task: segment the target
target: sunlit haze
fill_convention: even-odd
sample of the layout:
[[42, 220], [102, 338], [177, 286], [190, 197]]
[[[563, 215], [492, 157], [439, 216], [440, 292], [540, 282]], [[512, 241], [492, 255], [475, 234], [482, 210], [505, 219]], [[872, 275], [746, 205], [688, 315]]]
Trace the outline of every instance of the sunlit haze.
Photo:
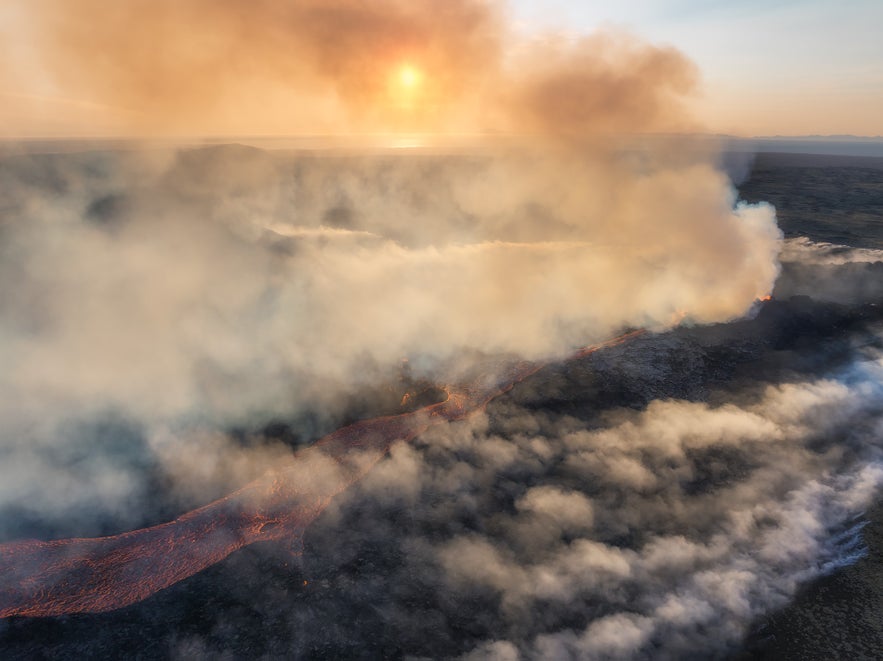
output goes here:
[[412, 88], [420, 84], [421, 72], [410, 65], [404, 65], [399, 72], [399, 78], [401, 85], [407, 88]]
[[532, 31], [542, 28], [584, 31], [606, 26], [621, 26], [657, 43], [672, 44], [698, 65], [703, 79], [692, 108], [707, 130], [744, 135], [852, 134], [870, 136], [883, 135], [883, 44], [879, 27], [883, 22], [883, 3], [876, 0], [746, 0], [732, 3], [718, 0], [630, 0], [618, 3], [574, 2], [567, 0], [514, 0], [515, 7], [525, 29]]
[[[625, 35], [658, 49], [676, 49], [695, 70], [691, 83], [678, 84], [683, 110], [676, 120], [609, 127], [620, 131], [718, 132], [738, 135], [883, 134], [883, 47], [877, 28], [883, 21], [883, 5], [872, 0], [721, 3], [683, 0], [638, 1], [618, 4], [527, 0], [440, 3], [427, 10], [398, 8], [397, 15], [347, 2], [257, 3], [242, 12], [236, 3], [126, 1], [111, 8], [96, 0], [9, 0], [0, 10], [0, 132], [7, 137], [142, 135], [318, 135], [386, 132], [499, 133], [533, 129], [505, 114], [520, 86], [566, 43], [590, 38], [586, 57], [609, 58], [595, 33]], [[338, 20], [344, 12], [359, 17], [353, 22]]]

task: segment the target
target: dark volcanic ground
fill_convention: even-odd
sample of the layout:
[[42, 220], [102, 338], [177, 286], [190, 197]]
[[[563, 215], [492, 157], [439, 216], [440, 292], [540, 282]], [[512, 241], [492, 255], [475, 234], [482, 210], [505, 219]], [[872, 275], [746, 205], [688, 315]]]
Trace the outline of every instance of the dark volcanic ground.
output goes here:
[[[451, 589], [431, 552], [460, 537], [509, 534], [495, 513], [518, 511], [529, 487], [574, 482], [565, 462], [553, 458], [512, 464], [481, 472], [483, 458], [467, 445], [442, 445], [432, 437], [415, 443], [421, 461], [452, 480], [401, 481], [384, 490], [377, 482], [352, 490], [308, 531], [303, 558], [295, 559], [279, 544], [255, 545], [141, 603], [112, 613], [51, 618], [11, 618], [0, 622], [0, 647], [3, 659], [166, 658], [440, 658], [464, 655], [488, 640], [527, 640], [547, 630], [584, 629], [589, 618], [604, 616], [611, 605], [582, 597], [580, 610], [548, 600], [524, 615], [504, 611], [498, 594], [467, 585]], [[719, 404], [754, 402], [768, 386], [783, 386], [837, 373], [855, 360], [856, 352], [882, 351], [883, 293], [879, 263], [787, 264], [773, 300], [760, 306], [753, 319], [705, 327], [685, 326], [663, 335], [651, 335], [578, 361], [545, 369], [490, 405], [482, 434], [517, 445], [527, 433], [517, 421], [528, 416], [538, 427], [564, 425], [596, 430], [657, 400]], [[863, 515], [869, 522], [860, 532], [868, 553], [854, 564], [804, 584], [792, 604], [754, 620], [744, 644], [691, 649], [660, 640], [650, 644], [677, 658], [718, 657], [788, 659], [880, 658], [883, 642], [883, 509], [879, 503]], [[748, 201], [767, 200], [775, 204], [785, 236], [866, 248], [883, 249], [883, 160], [762, 154], [739, 192]], [[679, 493], [708, 495], [740, 481], [758, 468], [750, 448], [728, 447], [695, 448], [685, 459], [690, 474], [677, 478]], [[815, 438], [812, 451], [848, 464], [860, 450], [850, 438]], [[642, 532], [609, 525], [602, 541], [624, 551], [640, 547]], [[305, 442], [298, 421], [282, 421], [261, 433], [294, 444]], [[158, 497], [139, 525], [165, 520], [175, 505]], [[389, 386], [373, 412], [395, 405], [400, 384]], [[464, 464], [474, 467], [482, 482], [456, 482], [456, 473]], [[591, 485], [582, 488], [599, 501], [626, 497]], [[41, 524], [19, 518], [19, 530], [6, 530], [7, 539]], [[136, 445], [139, 430], [120, 425]], [[354, 404], [347, 417], [370, 414]]]
[[740, 195], [749, 202], [768, 201], [776, 207], [779, 224], [787, 237], [805, 236], [816, 241], [860, 247], [883, 249], [883, 230], [881, 226], [883, 209], [883, 158], [763, 153], [757, 155], [750, 177], [740, 187]]
[[[880, 658], [883, 653], [883, 501], [865, 513], [869, 523], [863, 530], [863, 538], [868, 547], [868, 555], [853, 565], [803, 586], [792, 605], [757, 622], [739, 658], [788, 659]], [[740, 188], [741, 195], [749, 201], [768, 200], [776, 206], [780, 226], [789, 237], [805, 236], [815, 241], [878, 249], [883, 248], [883, 158], [798, 155], [792, 154], [760, 154], [750, 177]], [[877, 265], [864, 265], [865, 279], [874, 289], [865, 299], [882, 305], [883, 270]], [[840, 280], [849, 280], [851, 273], [841, 268], [839, 274], [826, 273], [821, 280], [832, 276]]]

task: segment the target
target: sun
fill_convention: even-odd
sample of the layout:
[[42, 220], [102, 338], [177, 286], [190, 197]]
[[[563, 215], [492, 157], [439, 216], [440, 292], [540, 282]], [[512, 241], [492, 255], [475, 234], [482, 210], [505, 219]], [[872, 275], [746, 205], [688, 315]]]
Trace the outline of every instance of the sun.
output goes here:
[[398, 72], [398, 80], [401, 86], [406, 89], [414, 89], [419, 86], [422, 80], [422, 74], [420, 70], [410, 64], [406, 64], [401, 66]]
[[432, 96], [436, 89], [437, 85], [427, 74], [426, 70], [410, 60], [399, 60], [387, 70], [387, 83], [385, 99], [386, 109], [390, 114], [390, 119], [398, 131], [409, 127], [413, 128], [420, 124], [427, 112], [432, 110]]

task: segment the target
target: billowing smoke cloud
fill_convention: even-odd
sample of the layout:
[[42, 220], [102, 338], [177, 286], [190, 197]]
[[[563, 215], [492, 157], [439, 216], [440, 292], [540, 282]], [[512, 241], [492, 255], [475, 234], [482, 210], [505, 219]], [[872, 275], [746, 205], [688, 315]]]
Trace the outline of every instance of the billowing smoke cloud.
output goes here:
[[[417, 128], [501, 129], [522, 136], [517, 143], [458, 158], [291, 158], [233, 149], [145, 157], [11, 160], [4, 171], [11, 223], [4, 262], [10, 305], [10, 411], [29, 411], [28, 397], [48, 409], [118, 406], [139, 416], [272, 414], [320, 398], [357, 372], [369, 380], [407, 356], [430, 366], [466, 349], [537, 357], [559, 354], [628, 326], [665, 327], [686, 317], [701, 322], [738, 317], [773, 287], [779, 239], [771, 207], [737, 205], [729, 182], [695, 146], [660, 141], [628, 146], [608, 144], [612, 134], [679, 128], [688, 122], [679, 106], [695, 80], [692, 65], [672, 48], [651, 46], [623, 33], [582, 37], [530, 35], [514, 30], [503, 5], [475, 0], [448, 2], [254, 2], [125, 2], [110, 8], [99, 2], [43, 0], [25, 9], [47, 73], [61, 87], [106, 107], [127, 109], [115, 118], [137, 133], [228, 131], [230, 117], [247, 118], [242, 132], [264, 132], [278, 112], [292, 119], [285, 132], [301, 130], [319, 117], [354, 130]], [[294, 94], [298, 106], [275, 99]]]
[[114, 120], [129, 123], [132, 131], [224, 132], [228, 117], [245, 117], [250, 131], [265, 131], [269, 114], [299, 112], [273, 95], [294, 94], [300, 109], [319, 104], [287, 128], [323, 117], [356, 130], [448, 127], [501, 129], [523, 136], [519, 147], [448, 159], [296, 159], [240, 150], [179, 153], [170, 164], [157, 157], [10, 160], [6, 168], [11, 240], [6, 243], [10, 310], [9, 410], [29, 411], [20, 393], [40, 393], [38, 408], [119, 406], [140, 416], [275, 413], [336, 389], [328, 381], [350, 381], [352, 374], [388, 370], [405, 356], [439, 362], [464, 349], [544, 357], [605, 337], [624, 326], [664, 327], [685, 317], [701, 322], [738, 317], [773, 286], [779, 237], [770, 207], [737, 206], [728, 180], [702, 154], [683, 144], [658, 143], [612, 148], [606, 140], [615, 133], [670, 129], [685, 124], [679, 102], [692, 88], [694, 69], [678, 52], [617, 33], [583, 37], [526, 35], [513, 29], [503, 6], [492, 2], [271, 2], [126, 2], [110, 8], [99, 2], [42, 0], [26, 11], [47, 72], [60, 86], [106, 107], [128, 109]]
[[[482, 0], [420, 1], [293, 0], [252, 2], [246, 7], [236, 0], [131, 1], [110, 7], [96, 0], [41, 0], [28, 6], [45, 72], [66, 94], [116, 109], [115, 124], [128, 122], [133, 130], [195, 134], [332, 132], [373, 130], [434, 129], [528, 131], [602, 134], [611, 130], [628, 132], [680, 128], [688, 124], [679, 108], [680, 97], [692, 88], [695, 77], [692, 65], [675, 50], [647, 45], [626, 34], [599, 34], [584, 39], [560, 35], [537, 36], [514, 30], [503, 3]], [[401, 81], [402, 69], [410, 71], [407, 84]]]
[[628, 155], [562, 154], [533, 150], [465, 156], [306, 156], [230, 147], [171, 153], [9, 157], [1, 173], [10, 204], [2, 258], [3, 341], [2, 414], [11, 444], [33, 436], [57, 439], [68, 420], [114, 410], [142, 424], [258, 425], [311, 410], [340, 412], [341, 396], [397, 377], [402, 358], [409, 358], [414, 376], [432, 381], [458, 379], [456, 368], [468, 351], [536, 358], [557, 356], [630, 327], [666, 328], [686, 318], [705, 323], [739, 316], [773, 287], [780, 236], [768, 207], [735, 206], [727, 178], [704, 163], [636, 164]]
[[[507, 354], [533, 359], [557, 356], [630, 327], [667, 328], [685, 319], [702, 323], [740, 317], [773, 288], [781, 239], [771, 207], [738, 205], [729, 181], [704, 150], [679, 140], [612, 141], [613, 134], [677, 128], [687, 122], [678, 105], [695, 77], [691, 65], [674, 50], [644, 44], [627, 35], [602, 34], [581, 38], [516, 34], [500, 6], [481, 2], [257, 2], [131, 2], [116, 4], [44, 0], [26, 9], [46, 70], [66, 93], [121, 112], [112, 117], [135, 133], [228, 131], [230, 118], [247, 118], [249, 131], [269, 130], [277, 113], [291, 119], [287, 132], [325, 118], [351, 130], [418, 128], [500, 128], [522, 137], [478, 146], [466, 154], [290, 153], [239, 147], [8, 157], [0, 164], [0, 181], [5, 201], [0, 251], [1, 417], [3, 425], [5, 505], [44, 509], [57, 502], [73, 508], [111, 501], [133, 510], [151, 489], [131, 477], [148, 464], [160, 480], [182, 475], [162, 435], [179, 436], [182, 465], [219, 429], [258, 430], [272, 421], [285, 420], [303, 442], [402, 396], [394, 389], [404, 357], [415, 380], [453, 381], [476, 355]], [[76, 447], [95, 419], [110, 414], [123, 421], [119, 444], [140, 448], [132, 455], [110, 452], [109, 465], [82, 461], [76, 485], [62, 478], [72, 457], [53, 448]], [[220, 472], [207, 497], [274, 460], [272, 452], [260, 461], [230, 461], [249, 470]], [[402, 67], [414, 67], [410, 87], [400, 77]], [[52, 484], [37, 498], [27, 484]], [[174, 490], [199, 500], [193, 487]]]
[[[288, 153], [238, 147], [7, 157], [0, 164], [4, 201], [0, 257], [0, 508], [3, 536], [93, 534], [161, 521], [238, 486], [285, 457], [291, 444], [309, 440], [364, 411], [388, 410], [411, 384], [457, 380], [473, 362], [488, 356], [548, 359], [634, 326], [662, 330], [687, 322], [708, 323], [739, 318], [774, 287], [781, 238], [771, 206], [738, 204], [729, 180], [703, 151], [680, 140], [613, 141], [614, 134], [678, 129], [689, 124], [679, 105], [694, 83], [693, 67], [678, 53], [614, 33], [575, 38], [516, 34], [499, 5], [471, 0], [436, 2], [125, 2], [40, 0], [34, 24], [47, 71], [138, 134], [314, 130], [497, 129], [520, 136], [463, 153]], [[669, 630], [671, 650], [686, 649], [703, 629], [730, 641], [751, 615], [790, 593], [809, 560], [825, 556], [826, 527], [867, 500], [880, 475], [869, 462], [825, 475], [825, 456], [806, 446], [819, 430], [841, 430], [851, 411], [870, 409], [864, 390], [826, 381], [769, 389], [752, 405], [720, 407], [684, 402], [656, 402], [641, 414], [613, 414], [596, 432], [510, 404], [507, 435], [483, 428], [489, 417], [441, 429], [416, 450], [398, 447], [360, 492], [369, 509], [409, 499], [428, 517], [425, 501], [447, 493], [458, 529], [434, 545], [417, 535], [407, 538], [416, 564], [456, 599], [477, 596], [497, 619], [468, 640], [508, 654], [615, 654], [645, 650]], [[297, 438], [275, 438], [266, 425], [280, 419]], [[721, 476], [716, 452], [745, 472]], [[776, 535], [787, 535], [790, 555], [776, 556]], [[595, 613], [573, 625], [565, 613]], [[351, 500], [324, 521], [347, 515]], [[529, 622], [545, 607], [547, 619]]]

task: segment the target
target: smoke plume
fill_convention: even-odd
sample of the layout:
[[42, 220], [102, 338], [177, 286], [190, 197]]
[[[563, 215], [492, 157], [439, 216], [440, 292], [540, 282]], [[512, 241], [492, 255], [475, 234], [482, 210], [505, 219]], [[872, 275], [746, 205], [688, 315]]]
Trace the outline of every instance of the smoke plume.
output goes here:
[[[3, 422], [4, 505], [42, 510], [55, 504], [139, 503], [151, 489], [130, 477], [147, 463], [164, 476], [180, 476], [167, 436], [180, 438], [181, 457], [194, 457], [218, 431], [258, 429], [282, 419], [308, 441], [392, 397], [376, 385], [398, 381], [403, 357], [414, 380], [456, 381], [480, 355], [505, 354], [531, 359], [554, 357], [631, 327], [663, 329], [684, 321], [704, 323], [740, 317], [774, 286], [780, 238], [771, 207], [739, 205], [729, 180], [705, 150], [678, 139], [622, 141], [620, 134], [679, 128], [690, 123], [680, 106], [696, 78], [691, 64], [672, 48], [649, 45], [628, 34], [538, 35], [516, 30], [502, 5], [474, 0], [447, 2], [210, 2], [203, 0], [115, 3], [41, 0], [18, 10], [26, 14], [43, 69], [62, 94], [108, 110], [108, 121], [138, 135], [321, 130], [324, 121], [340, 130], [505, 130], [518, 139], [483, 142], [467, 153], [328, 152], [315, 154], [232, 146], [198, 149], [161, 147], [65, 155], [13, 154], [0, 162], [0, 183], [5, 201], [0, 249], [0, 350], [6, 368], [0, 376], [0, 418]], [[125, 429], [113, 442], [139, 450], [109, 453], [105, 464], [81, 461], [79, 487], [63, 478], [71, 456], [54, 448], [75, 446], [107, 415]], [[262, 461], [231, 460], [224, 487], [272, 462], [273, 451]], [[32, 483], [50, 484], [40, 497], [23, 498]]]
[[[683, 128], [689, 125], [679, 107], [682, 95], [690, 91], [696, 78], [692, 65], [674, 49], [648, 45], [627, 34], [611, 33], [584, 37], [526, 34], [514, 28], [503, 3], [480, 0], [359, 2], [355, 0], [260, 2], [189, 0], [185, 2], [133, 0], [110, 7], [96, 0], [40, 0], [21, 10], [31, 18], [33, 36], [44, 73], [65, 96], [103, 106], [114, 129], [129, 124], [129, 133], [248, 134], [398, 130], [492, 130], [594, 134]], [[402, 68], [410, 70], [410, 84], [401, 84]]]
[[561, 158], [534, 151], [476, 156], [308, 156], [229, 147], [151, 155], [103, 154], [9, 157], [0, 174], [12, 208], [4, 227], [2, 286], [5, 371], [0, 380], [3, 415], [12, 436], [60, 423], [68, 417], [115, 409], [140, 421], [211, 420], [225, 424], [247, 424], [304, 409], [331, 407], [352, 387], [395, 378], [402, 358], [409, 358], [416, 377], [456, 380], [457, 363], [466, 350], [536, 359], [558, 355], [630, 327], [666, 328], [687, 318], [701, 323], [738, 317], [770, 290], [776, 276], [779, 235], [769, 207], [736, 206], [727, 178], [704, 163], [643, 168], [610, 155]]
[[[501, 132], [462, 153], [445, 144], [424, 150], [289, 151], [234, 145], [10, 155], [0, 160], [0, 525], [2, 538], [98, 535], [169, 520], [257, 477], [301, 445], [355, 418], [398, 410], [409, 398], [506, 359], [550, 360], [630, 328], [667, 329], [743, 318], [775, 286], [781, 241], [772, 206], [742, 204], [714, 155], [685, 139], [624, 136], [690, 127], [683, 103], [697, 82], [694, 68], [679, 52], [612, 31], [585, 36], [524, 34], [496, 2], [300, 1], [270, 2], [39, 0], [27, 9], [44, 72], [64, 96], [92, 104], [101, 118], [93, 132], [119, 126], [136, 136], [401, 131]], [[730, 642], [751, 616], [790, 595], [807, 562], [837, 555], [825, 546], [829, 528], [867, 501], [881, 477], [864, 435], [854, 441], [864, 460], [825, 473], [824, 455], [809, 446], [822, 429], [840, 433], [857, 414], [876, 420], [866, 378], [858, 386], [834, 380], [771, 387], [739, 407], [657, 400], [641, 412], [613, 412], [590, 429], [567, 416], [546, 416], [507, 400], [504, 414], [443, 426], [412, 447], [397, 447], [352, 499], [343, 498], [325, 514], [311, 543], [324, 548], [338, 521], [365, 507], [375, 534], [408, 549], [409, 573], [459, 599], [493, 606], [467, 637], [438, 647], [451, 655], [484, 648], [504, 656], [620, 655], [648, 650], [663, 636], [674, 654], [711, 632]], [[383, 509], [413, 503], [414, 521], [453, 513], [436, 544], [415, 533], [392, 534]], [[403, 623], [407, 600], [391, 595], [389, 621]], [[720, 453], [745, 471], [718, 476]], [[355, 541], [343, 539], [333, 560], [342, 567]]]

